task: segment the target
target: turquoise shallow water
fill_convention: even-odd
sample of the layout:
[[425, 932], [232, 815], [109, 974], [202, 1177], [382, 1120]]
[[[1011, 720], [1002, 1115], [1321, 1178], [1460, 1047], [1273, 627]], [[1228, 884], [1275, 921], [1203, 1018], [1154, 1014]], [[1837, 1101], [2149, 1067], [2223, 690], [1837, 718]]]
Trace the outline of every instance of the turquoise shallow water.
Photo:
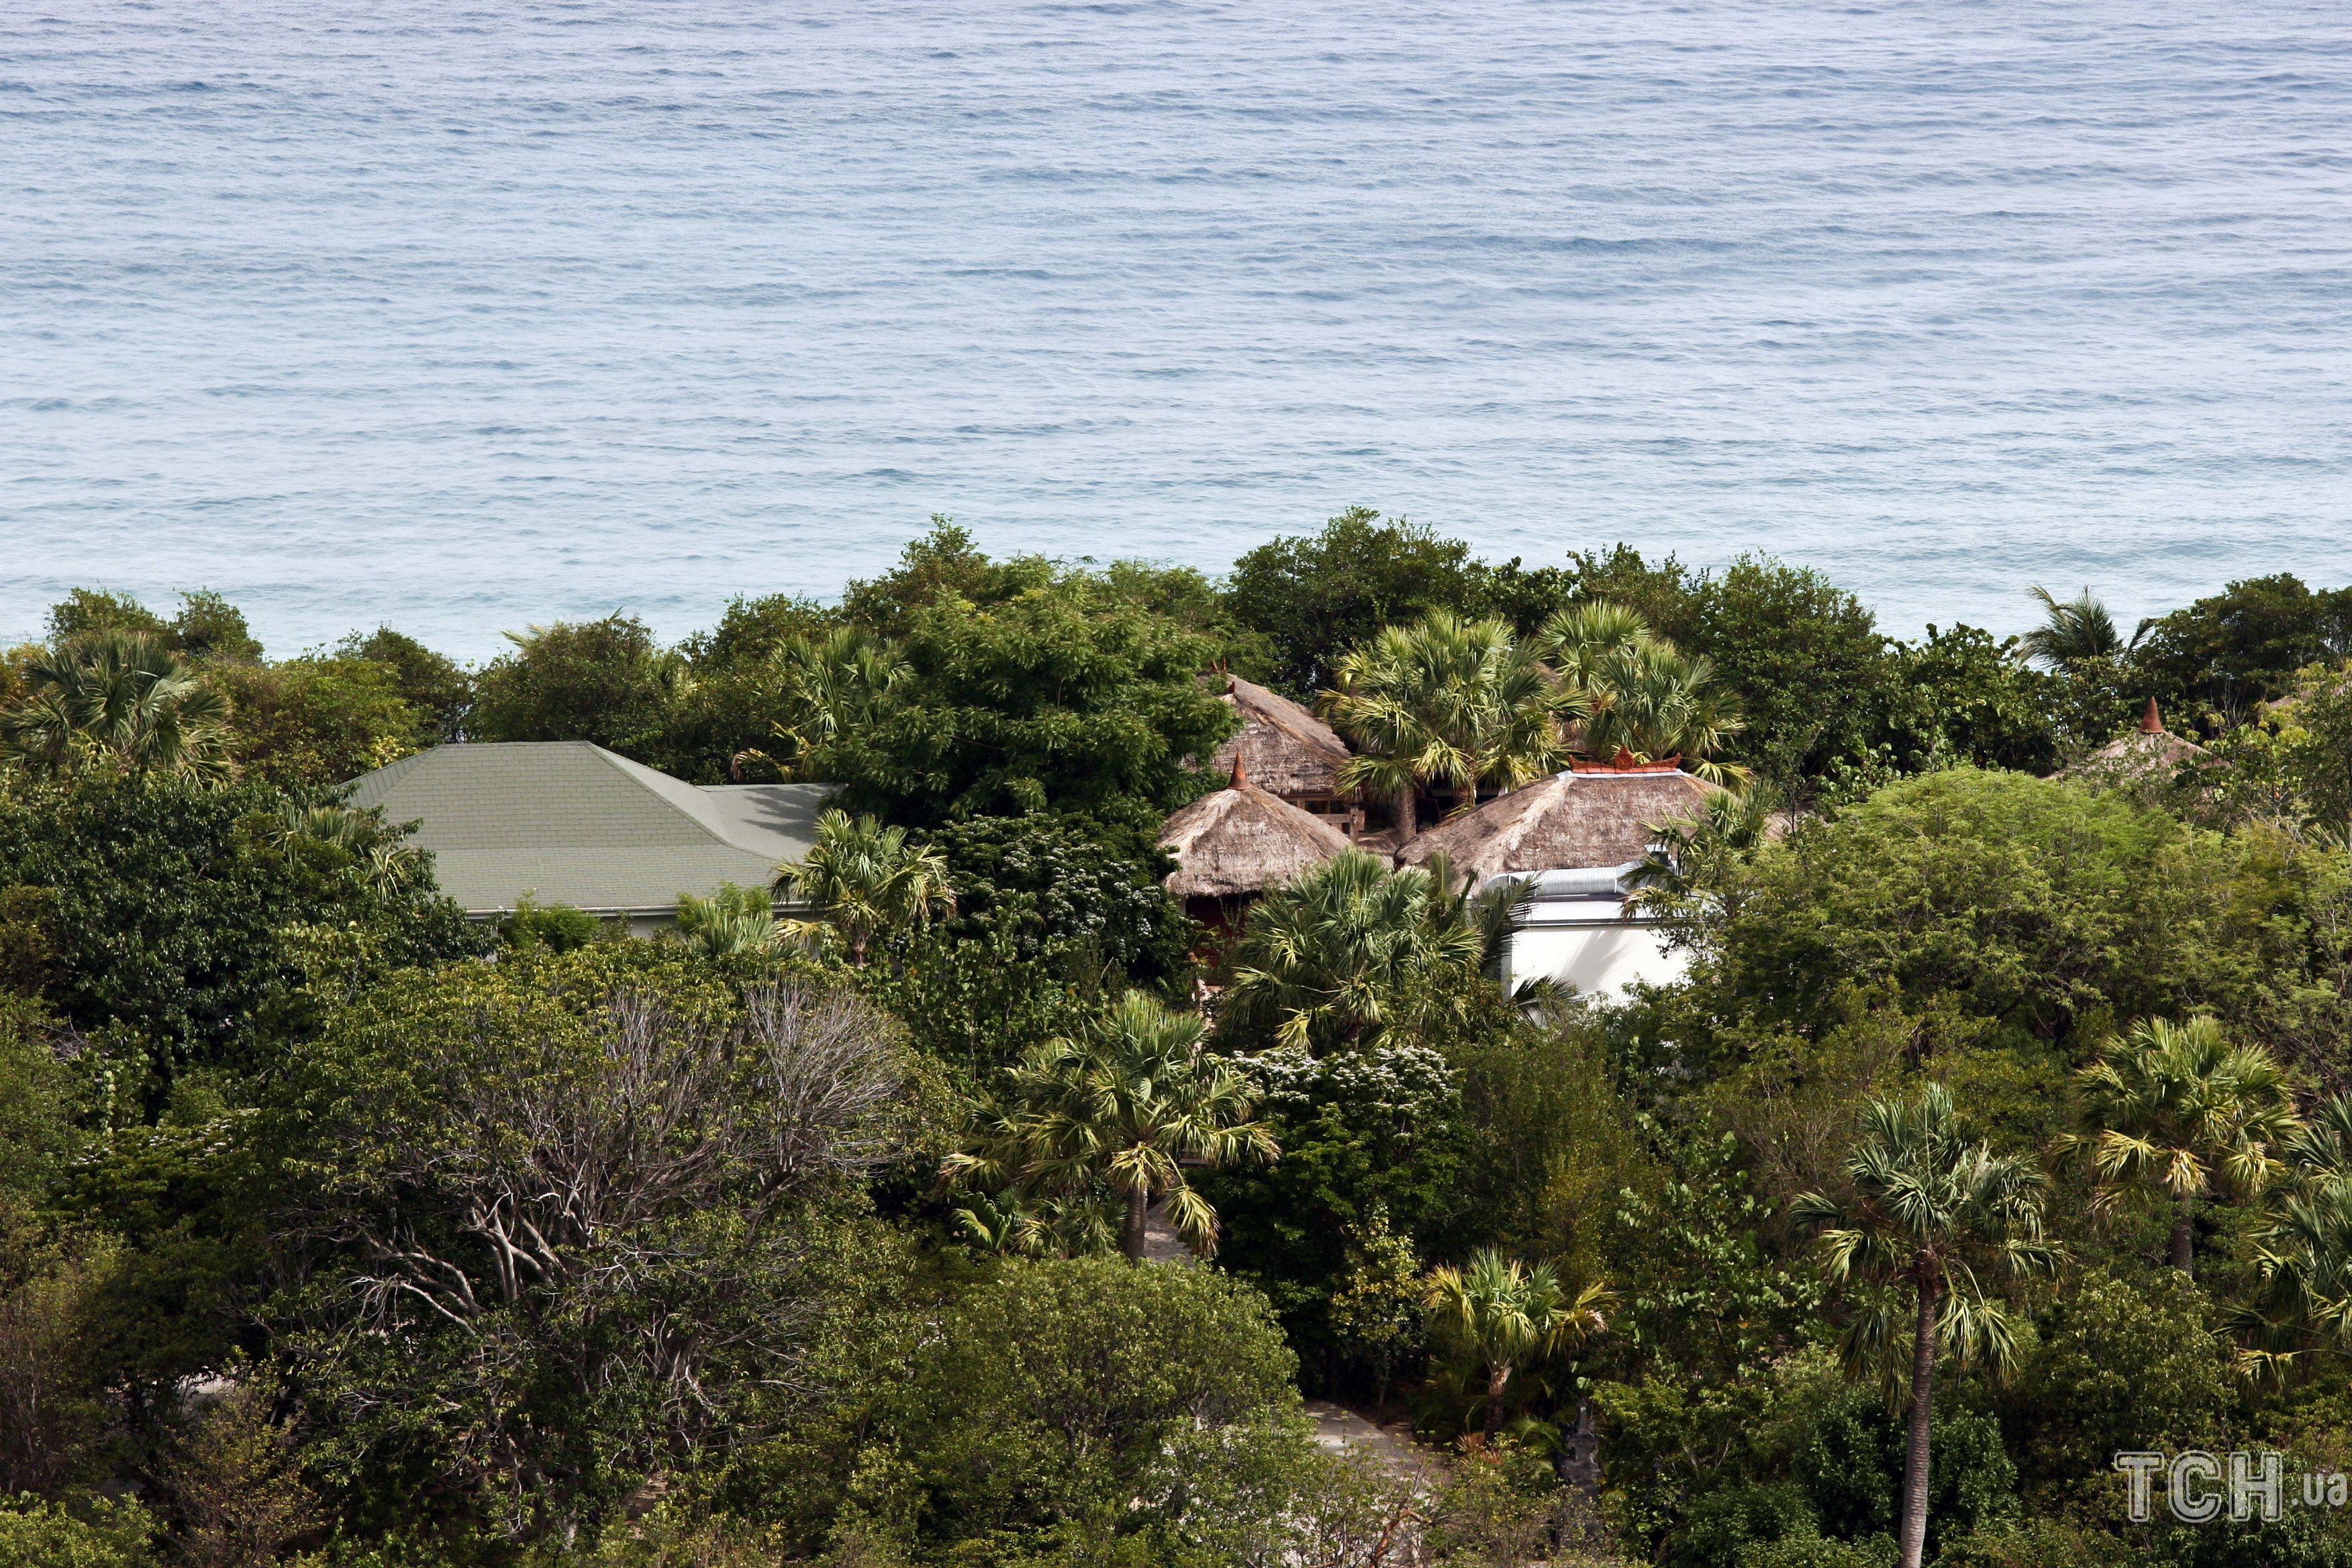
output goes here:
[[676, 635], [739, 591], [833, 591], [946, 510], [996, 547], [1224, 563], [1246, 545], [1358, 501], [1408, 511], [1498, 552], [1541, 557], [1619, 538], [1706, 563], [1759, 547], [1829, 569], [1906, 633], [1928, 619], [2017, 626], [2028, 582], [2094, 586], [2133, 616], [2262, 570], [2352, 580], [2352, 22], [2333, 4], [2153, 0], [2096, 4], [425, 4], [24, 2], [0, 9], [0, 634], [25, 632], [67, 584], [225, 590], [280, 652], [385, 618], [468, 656], [493, 652], [499, 627], [626, 606]]

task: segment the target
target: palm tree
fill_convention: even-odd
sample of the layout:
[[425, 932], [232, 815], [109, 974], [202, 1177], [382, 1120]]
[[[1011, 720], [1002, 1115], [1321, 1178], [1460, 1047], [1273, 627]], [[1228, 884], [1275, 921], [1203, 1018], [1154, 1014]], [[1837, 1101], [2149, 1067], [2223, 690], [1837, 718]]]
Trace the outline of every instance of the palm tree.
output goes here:
[[1551, 688], [1541, 666], [1499, 618], [1466, 620], [1439, 610], [1412, 626], [1388, 626], [1342, 658], [1325, 701], [1329, 719], [1357, 750], [1338, 775], [1342, 787], [1389, 795], [1397, 801], [1400, 832], [1408, 840], [1417, 832], [1417, 795], [1433, 786], [1453, 795], [1459, 809], [1475, 805], [1481, 785], [1507, 790], [1558, 767], [1563, 752]]
[[1686, 655], [1651, 631], [1637, 612], [1596, 600], [1570, 606], [1553, 615], [1539, 636], [1559, 679], [1560, 710], [1580, 717], [1580, 749], [1587, 755], [1608, 760], [1624, 753], [1642, 763], [1672, 757], [1688, 760], [1694, 772], [1714, 783], [1742, 784], [1748, 770], [1712, 760], [1745, 728], [1745, 720], [1705, 657]]
[[2094, 597], [2087, 587], [2073, 601], [2060, 602], [2045, 588], [2036, 584], [2029, 592], [2044, 608], [2045, 622], [2019, 638], [2019, 651], [2028, 658], [2037, 659], [2062, 672], [2095, 660], [2113, 658], [2129, 651], [2106, 608]]
[[2093, 1131], [2067, 1141], [2071, 1147], [2087, 1147], [2098, 1182], [2094, 1211], [2109, 1212], [2135, 1189], [2154, 1188], [2178, 1206], [2169, 1247], [2172, 1265], [2185, 1274], [2193, 1272], [2195, 1224], [2199, 1205], [2210, 1197], [2252, 1198], [2285, 1173], [2279, 1150], [2299, 1127], [2284, 1071], [2261, 1047], [2231, 1045], [2215, 1018], [2201, 1014], [2179, 1026], [2163, 1019], [2143, 1020], [2079, 1075]]
[[226, 696], [205, 683], [178, 656], [150, 637], [107, 632], [81, 639], [32, 662], [24, 673], [33, 693], [26, 702], [0, 718], [0, 752], [36, 767], [55, 772], [94, 754], [135, 771], [165, 773], [217, 784], [236, 773], [226, 748], [230, 706]]
[[935, 916], [953, 911], [954, 899], [944, 857], [908, 842], [904, 827], [884, 826], [869, 816], [853, 819], [839, 808], [827, 808], [817, 821], [817, 841], [803, 860], [780, 866], [776, 886], [779, 891], [802, 898], [848, 941], [854, 965], [863, 967], [870, 942], [877, 933], [926, 926]]
[[756, 758], [776, 767], [787, 778], [813, 776], [824, 770], [824, 749], [844, 731], [869, 723], [909, 668], [895, 645], [861, 626], [846, 625], [815, 636], [796, 637], [779, 648], [772, 659], [782, 710], [771, 727], [779, 742], [777, 757], [753, 748], [736, 754], [731, 766], [739, 775], [746, 760]]
[[1002, 1257], [1085, 1256], [1111, 1250], [1119, 1245], [1119, 1223], [1110, 1215], [1109, 1194], [1092, 1191], [1070, 1194], [1025, 1194], [1015, 1186], [993, 1194], [973, 1193], [950, 1213], [951, 1229], [968, 1247]]
[[1756, 792], [1724, 792], [1710, 795], [1699, 817], [1653, 825], [1659, 837], [1643, 861], [1628, 875], [1627, 881], [1648, 908], [1664, 910], [1711, 885], [1727, 865], [1757, 847], [1768, 836], [1769, 813], [1764, 799]]
[[1835, 1289], [1863, 1288], [1863, 1300], [1843, 1338], [1843, 1357], [1849, 1375], [1880, 1374], [1899, 1390], [1898, 1313], [1910, 1297], [1909, 1410], [1899, 1546], [1901, 1568], [1918, 1568], [1924, 1552], [1933, 1375], [1940, 1353], [1950, 1353], [1962, 1368], [1981, 1361], [2004, 1376], [2015, 1356], [2015, 1332], [2009, 1315], [1979, 1281], [1980, 1268], [2018, 1275], [2053, 1270], [2059, 1255], [2042, 1235], [2042, 1178], [2030, 1160], [1995, 1154], [1989, 1144], [1964, 1137], [1947, 1089], [1930, 1084], [1916, 1107], [1895, 1101], [1874, 1101], [1862, 1111], [1859, 1140], [1844, 1168], [1855, 1194], [1851, 1208], [1818, 1193], [1804, 1194], [1792, 1207], [1800, 1226], [1817, 1235], [1827, 1279]]
[[303, 844], [325, 844], [366, 865], [368, 879], [380, 895], [391, 899], [430, 880], [425, 857], [415, 847], [401, 843], [402, 832], [385, 826], [378, 810], [332, 805], [306, 805], [283, 801], [268, 831], [274, 845], [290, 858], [298, 856]]
[[1350, 849], [1306, 873], [1290, 886], [1266, 892], [1252, 909], [1235, 952], [1228, 1002], [1238, 1016], [1271, 1026], [1280, 1044], [1302, 1048], [1362, 1045], [1397, 1023], [1414, 1024], [1461, 1007], [1484, 963], [1487, 934], [1455, 900], [1441, 858], [1429, 869], [1391, 870], [1372, 856]]
[[951, 1183], [1009, 1189], [1024, 1205], [1030, 1196], [1078, 1201], [1106, 1188], [1125, 1203], [1118, 1245], [1129, 1258], [1140, 1260], [1150, 1205], [1161, 1201], [1179, 1234], [1202, 1257], [1215, 1250], [1218, 1225], [1214, 1208], [1188, 1182], [1185, 1170], [1272, 1163], [1279, 1152], [1271, 1128], [1251, 1119], [1255, 1106], [1247, 1081], [1230, 1066], [1202, 1053], [1201, 1019], [1171, 1012], [1141, 992], [1127, 992], [1076, 1038], [1051, 1040], [1034, 1050], [1016, 1071], [1009, 1105], [982, 1119], [971, 1150], [949, 1157], [943, 1173]]
[[1571, 687], [1586, 689], [1598, 684], [1599, 667], [1603, 658], [1629, 647], [1659, 641], [1639, 611], [1608, 600], [1587, 600], [1560, 608], [1549, 618], [1538, 638], [1559, 680]]
[[2352, 1354], [2352, 1190], [2328, 1177], [2286, 1197], [2256, 1239], [2254, 1260], [2259, 1290], [2224, 1310], [2222, 1325], [2242, 1342], [2244, 1367], [2266, 1380], [2284, 1384], [2316, 1356]]
[[1549, 1264], [1526, 1265], [1490, 1247], [1475, 1253], [1465, 1268], [1440, 1268], [1430, 1276], [1428, 1296], [1429, 1324], [1434, 1334], [1484, 1369], [1486, 1385], [1483, 1433], [1490, 1445], [1500, 1430], [1507, 1384], [1517, 1366], [1574, 1347], [1606, 1328], [1602, 1310], [1611, 1299], [1601, 1283], [1590, 1283], [1570, 1299]]
[[2320, 1100], [2285, 1142], [2289, 1188], [2255, 1239], [2254, 1264], [2260, 1289], [2224, 1311], [2224, 1325], [2242, 1340], [2245, 1366], [2267, 1380], [2284, 1384], [2317, 1354], [2352, 1354], [2352, 1096], [2335, 1094]]
[[702, 954], [712, 957], [772, 953], [779, 946], [782, 932], [775, 918], [772, 897], [767, 890], [722, 883], [708, 900], [692, 894], [680, 894], [677, 906], [676, 932], [678, 938]]
[[2294, 1185], [2305, 1192], [2352, 1192], [2352, 1096], [2340, 1093], [2326, 1096], [2315, 1104], [2285, 1143]]

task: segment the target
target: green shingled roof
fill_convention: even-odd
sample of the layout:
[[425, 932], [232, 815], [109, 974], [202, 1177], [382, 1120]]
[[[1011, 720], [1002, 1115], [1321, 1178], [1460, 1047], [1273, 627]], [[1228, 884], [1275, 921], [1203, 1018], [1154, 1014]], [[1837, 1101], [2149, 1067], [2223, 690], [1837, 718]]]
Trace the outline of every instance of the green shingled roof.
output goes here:
[[801, 858], [814, 841], [814, 821], [831, 787], [820, 784], [694, 786], [584, 742], [453, 744], [418, 753], [353, 781], [351, 805], [382, 808], [388, 823], [418, 823], [411, 843], [433, 853], [439, 887], [471, 914], [486, 916], [512, 910], [522, 898], [604, 913], [651, 915], [670, 911], [681, 892], [707, 896], [723, 882], [755, 888], [771, 883], [779, 862]]

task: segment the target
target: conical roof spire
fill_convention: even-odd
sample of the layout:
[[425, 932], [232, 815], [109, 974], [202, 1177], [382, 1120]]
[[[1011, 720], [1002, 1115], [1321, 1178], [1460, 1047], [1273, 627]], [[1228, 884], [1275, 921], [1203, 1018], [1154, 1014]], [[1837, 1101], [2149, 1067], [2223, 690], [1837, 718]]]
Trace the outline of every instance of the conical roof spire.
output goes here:
[[1234, 756], [1229, 788], [1243, 789], [1250, 787], [1244, 757], [1239, 750]]
[[2164, 728], [2160, 716], [2157, 699], [2151, 696], [2147, 701], [2139, 724], [2140, 733], [2151, 735], [2164, 733]]

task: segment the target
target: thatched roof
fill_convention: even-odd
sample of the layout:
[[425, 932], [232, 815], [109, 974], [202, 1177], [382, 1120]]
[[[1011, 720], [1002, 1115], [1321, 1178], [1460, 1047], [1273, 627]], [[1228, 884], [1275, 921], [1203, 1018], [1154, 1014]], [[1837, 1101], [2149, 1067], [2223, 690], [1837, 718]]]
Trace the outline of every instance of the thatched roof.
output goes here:
[[1233, 784], [1192, 802], [1168, 819], [1159, 842], [1177, 858], [1177, 869], [1166, 879], [1169, 891], [1181, 898], [1223, 898], [1253, 895], [1286, 883], [1350, 847], [1347, 836], [1328, 822], [1253, 784], [1245, 762], [1234, 767]]
[[1338, 734], [1308, 710], [1258, 685], [1230, 676], [1223, 700], [1239, 712], [1243, 727], [1223, 743], [1210, 761], [1213, 771], [1229, 773], [1237, 759], [1245, 763], [1249, 778], [1265, 790], [1289, 799], [1339, 795], [1337, 774], [1350, 753]]
[[1659, 837], [1651, 825], [1697, 816], [1717, 788], [1668, 763], [1629, 765], [1582, 764], [1510, 792], [1419, 835], [1397, 853], [1400, 865], [1418, 865], [1441, 851], [1476, 885], [1505, 873], [1610, 868], [1642, 858]]
[[2137, 728], [2106, 743], [2076, 765], [2062, 771], [2061, 776], [2070, 777], [2089, 774], [2147, 776], [2169, 775], [2189, 762], [2212, 763], [2216, 761], [2209, 751], [2164, 729], [2157, 699], [2149, 698]]

